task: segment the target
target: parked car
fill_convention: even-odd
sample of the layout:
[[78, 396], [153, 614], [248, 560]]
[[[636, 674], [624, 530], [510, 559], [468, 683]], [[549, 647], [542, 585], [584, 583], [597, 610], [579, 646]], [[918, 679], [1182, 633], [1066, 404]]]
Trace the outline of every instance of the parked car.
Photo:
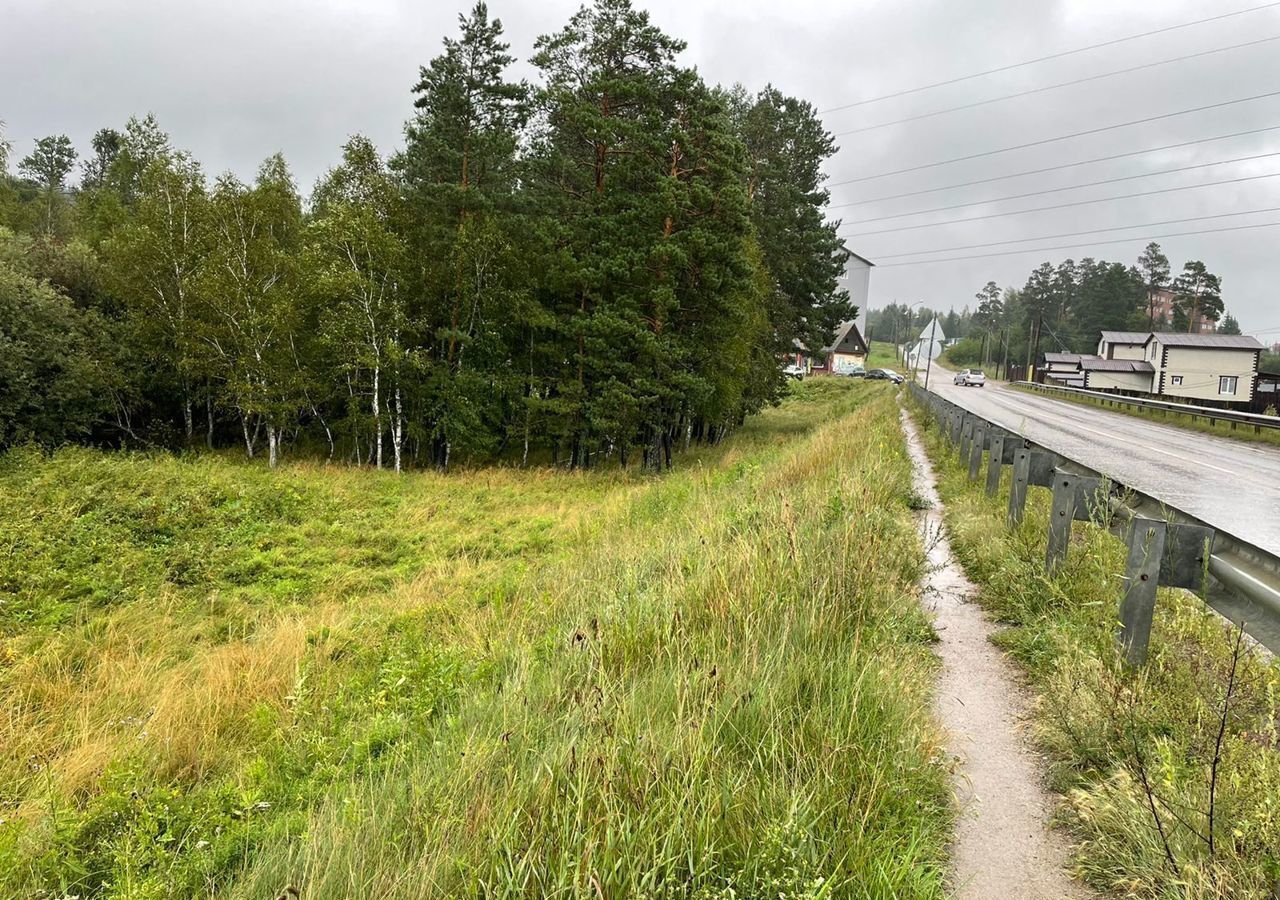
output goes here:
[[868, 371], [865, 376], [868, 380], [887, 380], [899, 385], [905, 381], [905, 377], [891, 369], [885, 369], [881, 368]]
[[852, 366], [836, 370], [835, 374], [847, 377], [865, 377], [867, 371], [861, 364]]
[[966, 386], [972, 386], [983, 387], [985, 384], [985, 375], [983, 371], [978, 369], [965, 369], [956, 374], [953, 380], [955, 385]]
[[784, 376], [798, 380], [802, 380], [805, 376], [805, 371], [802, 366], [793, 363], [787, 366], [783, 369]]

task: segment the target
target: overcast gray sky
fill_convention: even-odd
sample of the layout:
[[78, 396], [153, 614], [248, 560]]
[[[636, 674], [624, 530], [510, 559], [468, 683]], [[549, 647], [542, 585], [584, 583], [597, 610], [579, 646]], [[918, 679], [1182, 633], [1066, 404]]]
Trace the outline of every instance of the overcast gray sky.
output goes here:
[[[467, 0], [5, 0], [0, 15], [0, 113], [19, 159], [38, 136], [65, 131], [83, 153], [94, 130], [149, 111], [210, 170], [251, 175], [260, 159], [281, 149], [305, 190], [333, 163], [347, 135], [364, 132], [387, 153], [399, 145], [418, 66], [435, 56]], [[637, 0], [663, 28], [689, 42], [685, 59], [713, 81], [761, 87], [768, 81], [822, 109], [1096, 42], [1254, 6], [1266, 0], [733, 0]], [[840, 181], [1280, 89], [1279, 41], [839, 138], [841, 151], [828, 165], [832, 181]], [[1130, 241], [935, 264], [890, 266], [892, 254], [1280, 206], [1280, 177], [1029, 214], [849, 238], [852, 249], [880, 264], [871, 278], [871, 306], [922, 299], [934, 307], [964, 306], [987, 279], [1019, 287], [1037, 262], [1085, 255], [1131, 262], [1150, 235], [1280, 221], [1280, 212], [1154, 226], [1096, 236]], [[1280, 34], [1280, 6], [917, 94], [823, 116], [836, 133], [1063, 81]], [[832, 188], [833, 203], [844, 203], [1280, 124], [1280, 96], [923, 171]], [[1132, 158], [833, 211], [846, 222], [1280, 150], [1279, 130]], [[1268, 343], [1280, 340], [1280, 302], [1276, 288], [1280, 227], [1161, 239], [1175, 269], [1194, 257], [1222, 276], [1227, 309]], [[842, 229], [850, 233], [1278, 172], [1280, 156]], [[559, 28], [579, 4], [573, 0], [491, 0], [490, 10], [504, 21], [514, 54], [526, 60], [536, 36]], [[1078, 244], [1094, 238], [1088, 235], [1023, 246]], [[968, 257], [1011, 249], [1006, 246], [957, 251]]]

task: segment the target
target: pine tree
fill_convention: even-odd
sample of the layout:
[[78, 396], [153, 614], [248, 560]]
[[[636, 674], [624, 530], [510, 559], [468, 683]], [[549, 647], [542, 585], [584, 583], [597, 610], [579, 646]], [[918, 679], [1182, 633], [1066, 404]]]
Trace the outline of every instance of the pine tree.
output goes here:
[[72, 170], [78, 155], [66, 134], [45, 137], [37, 140], [33, 152], [19, 161], [19, 172], [38, 185], [44, 197], [45, 217], [44, 225], [45, 233], [51, 235], [55, 233], [55, 212], [61, 206], [63, 193], [66, 188], [66, 179]]
[[414, 360], [425, 386], [415, 405], [429, 439], [433, 463], [445, 468], [456, 446], [472, 452], [491, 450], [523, 381], [512, 368], [512, 346], [528, 326], [529, 292], [521, 290], [515, 236], [519, 133], [527, 117], [528, 87], [505, 80], [504, 73], [514, 60], [502, 39], [502, 22], [489, 19], [486, 4], [478, 2], [469, 17], [460, 17], [460, 37], [444, 41], [444, 53], [429, 62], [415, 87], [417, 115], [406, 127], [407, 149], [391, 162], [405, 183], [407, 234], [415, 264], [412, 287], [426, 343]]
[[1194, 260], [1186, 262], [1182, 272], [1174, 282], [1174, 325], [1177, 330], [1191, 332], [1197, 330], [1201, 321], [1217, 322], [1224, 311], [1224, 304], [1221, 295], [1221, 284], [1219, 276], [1210, 273], [1201, 261]]
[[770, 313], [775, 334], [773, 350], [779, 354], [789, 351], [795, 342], [814, 349], [830, 344], [837, 324], [853, 316], [847, 293], [837, 287], [848, 255], [837, 230], [840, 223], [826, 220], [824, 209], [829, 199], [821, 166], [836, 152], [836, 144], [809, 103], [785, 95], [770, 85], [750, 101], [739, 90], [735, 101], [738, 131], [747, 148], [747, 191], [751, 206], [751, 215], [766, 267], [774, 279]]

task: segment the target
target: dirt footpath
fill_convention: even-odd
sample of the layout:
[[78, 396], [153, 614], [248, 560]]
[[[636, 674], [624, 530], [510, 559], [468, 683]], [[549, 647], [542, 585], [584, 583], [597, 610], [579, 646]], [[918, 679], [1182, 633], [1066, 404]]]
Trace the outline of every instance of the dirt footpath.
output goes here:
[[988, 640], [995, 629], [972, 599], [977, 593], [953, 556], [943, 526], [933, 472], [911, 420], [904, 414], [903, 422], [915, 468], [915, 490], [931, 504], [919, 518], [930, 562], [924, 601], [930, 606], [940, 641], [937, 650], [943, 665], [937, 692], [937, 712], [948, 732], [950, 753], [960, 760], [954, 780], [959, 815], [953, 844], [950, 884], [952, 896], [961, 900], [1055, 900], [1095, 896], [1065, 873], [1069, 847], [1063, 836], [1048, 828], [1053, 799], [1044, 786], [1039, 760], [1023, 733], [1030, 702], [1010, 661]]

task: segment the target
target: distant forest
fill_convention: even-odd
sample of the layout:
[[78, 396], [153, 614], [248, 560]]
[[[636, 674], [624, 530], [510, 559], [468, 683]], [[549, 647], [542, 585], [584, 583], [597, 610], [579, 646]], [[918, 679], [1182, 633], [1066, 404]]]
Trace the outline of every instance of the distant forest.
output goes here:
[[822, 164], [836, 149], [810, 104], [768, 87], [756, 95], [711, 85], [677, 60], [685, 44], [658, 29], [626, 0], [597, 0], [535, 44], [536, 84], [513, 81], [501, 23], [479, 2], [414, 84], [403, 149], [386, 158], [363, 136], [348, 140], [336, 165], [303, 197], [282, 155], [270, 156], [248, 183], [229, 173], [212, 177], [148, 115], [97, 132], [83, 157], [64, 134], [39, 139], [29, 155], [0, 140], [0, 444], [77, 442], [126, 448], [236, 448], [274, 464], [289, 452], [378, 467], [447, 467], [453, 460], [547, 460], [585, 469], [607, 458], [658, 468], [691, 441], [715, 441], [782, 394], [779, 356], [797, 342], [822, 347], [851, 309], [837, 282], [847, 255], [824, 211]]
[[[961, 341], [947, 356], [958, 365], [1003, 363], [1026, 364], [1034, 351], [1037, 325], [1040, 351], [1094, 352], [1102, 330], [1187, 332], [1194, 321], [1215, 322], [1218, 334], [1241, 334], [1239, 322], [1225, 310], [1220, 279], [1199, 260], [1188, 260], [1177, 275], [1159, 244], [1151, 242], [1133, 264], [1086, 258], [1056, 263], [1046, 261], [1033, 270], [1022, 288], [1003, 288], [989, 280], [958, 313], [953, 306], [946, 312], [895, 302], [869, 315], [867, 323], [875, 338], [899, 343], [914, 341], [936, 316], [946, 338]], [[1173, 294], [1172, 315], [1162, 316], [1153, 299], [1162, 291]]]

